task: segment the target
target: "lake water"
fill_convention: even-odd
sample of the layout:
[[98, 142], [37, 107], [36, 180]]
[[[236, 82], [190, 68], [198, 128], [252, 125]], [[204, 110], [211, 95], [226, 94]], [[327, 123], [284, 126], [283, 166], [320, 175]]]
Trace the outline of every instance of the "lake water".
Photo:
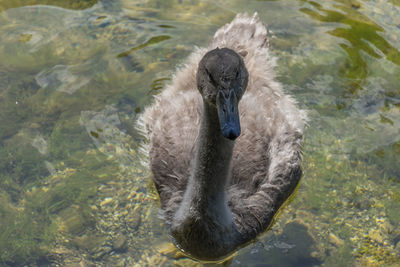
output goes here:
[[196, 46], [206, 46], [217, 29], [232, 20], [236, 13], [257, 11], [261, 19], [269, 28], [272, 51], [277, 60], [276, 73], [286, 92], [293, 95], [301, 108], [307, 109], [310, 119], [305, 135], [303, 168], [304, 173], [300, 189], [270, 230], [229, 259], [223, 266], [400, 266], [400, 1], [322, 0], [241, 1], [153, 0], [67, 0], [2, 0], [0, 7], [0, 266], [202, 266], [174, 251], [168, 253], [170, 239], [163, 223], [158, 217], [159, 200], [149, 177], [149, 170], [141, 166], [138, 145], [142, 139], [134, 127], [136, 117], [170, 79], [174, 71]]

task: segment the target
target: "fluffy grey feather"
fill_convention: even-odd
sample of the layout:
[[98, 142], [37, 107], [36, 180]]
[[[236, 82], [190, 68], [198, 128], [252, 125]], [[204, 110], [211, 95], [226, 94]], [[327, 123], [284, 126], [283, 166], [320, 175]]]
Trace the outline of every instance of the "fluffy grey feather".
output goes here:
[[[274, 80], [274, 62], [269, 54], [267, 32], [256, 13], [251, 17], [246, 14], [238, 14], [233, 21], [218, 30], [207, 48], [200, 48], [191, 54], [183, 68], [178, 70], [172, 81], [145, 111], [138, 120], [138, 127], [148, 138], [147, 150], [154, 181], [160, 197], [164, 218], [178, 246], [193, 256], [202, 259], [215, 259], [230, 253], [268, 228], [275, 214], [283, 203], [293, 192], [301, 178], [301, 143], [306, 114], [297, 108], [293, 99], [282, 91], [281, 85]], [[205, 127], [201, 126], [206, 114], [206, 96], [199, 93], [196, 77], [199, 63], [206, 53], [217, 48], [230, 48], [240, 56], [248, 72], [247, 88], [239, 103], [241, 134], [235, 141], [218, 139], [214, 145], [220, 149], [219, 156], [228, 155], [228, 160], [221, 159], [226, 166], [226, 173], [215, 162], [210, 164], [209, 171], [221, 172], [212, 179], [223, 179], [223, 193], [214, 195], [206, 190], [207, 198], [202, 196], [202, 191], [196, 187], [196, 182], [187, 182], [191, 179], [195, 179], [196, 164], [205, 164], [209, 155], [202, 159], [200, 146], [207, 146], [206, 150], [215, 148], [206, 141], [200, 140]]]

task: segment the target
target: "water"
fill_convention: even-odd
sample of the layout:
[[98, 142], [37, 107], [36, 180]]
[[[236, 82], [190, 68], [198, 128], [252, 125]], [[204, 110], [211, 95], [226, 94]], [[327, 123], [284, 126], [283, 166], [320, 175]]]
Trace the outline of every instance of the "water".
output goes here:
[[25, 1], [5, 0], [0, 3], [0, 226], [0, 266], [34, 266], [86, 264], [122, 266], [165, 265], [196, 266], [196, 262], [189, 259], [164, 255], [169, 239], [162, 221], [157, 218], [158, 204], [157, 195], [148, 177], [150, 172], [141, 166], [138, 145], [141, 139], [134, 127], [135, 118], [170, 79], [174, 71], [196, 46], [205, 46], [215, 31], [234, 17], [235, 13], [258, 11], [262, 20], [270, 28], [273, 54], [277, 59], [276, 72], [286, 91], [295, 96], [301, 108], [309, 110], [310, 121], [305, 134], [302, 184], [298, 193], [271, 229], [228, 261], [225, 266], [382, 266], [400, 265], [400, 15], [400, 1], [308, 1], [304, 0], [260, 1], [134, 1], [130, 0], [106, 1]]

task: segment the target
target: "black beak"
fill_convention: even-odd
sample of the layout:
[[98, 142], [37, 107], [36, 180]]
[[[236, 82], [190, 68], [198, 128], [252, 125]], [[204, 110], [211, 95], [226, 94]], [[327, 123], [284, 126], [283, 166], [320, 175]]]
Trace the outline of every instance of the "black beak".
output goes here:
[[235, 140], [241, 133], [239, 116], [238, 107], [238, 101], [235, 93], [233, 89], [229, 89], [226, 95], [221, 89], [217, 96], [216, 104], [218, 112], [220, 127], [223, 136], [231, 140]]

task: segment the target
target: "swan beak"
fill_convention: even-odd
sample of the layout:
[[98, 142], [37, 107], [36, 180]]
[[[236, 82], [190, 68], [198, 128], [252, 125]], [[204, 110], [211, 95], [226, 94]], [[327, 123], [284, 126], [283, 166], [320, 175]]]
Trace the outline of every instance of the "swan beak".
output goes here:
[[239, 116], [238, 107], [238, 101], [235, 93], [233, 89], [230, 89], [227, 93], [220, 90], [217, 96], [217, 101], [216, 101], [219, 120], [220, 126], [221, 131], [224, 137], [234, 141], [241, 133]]

